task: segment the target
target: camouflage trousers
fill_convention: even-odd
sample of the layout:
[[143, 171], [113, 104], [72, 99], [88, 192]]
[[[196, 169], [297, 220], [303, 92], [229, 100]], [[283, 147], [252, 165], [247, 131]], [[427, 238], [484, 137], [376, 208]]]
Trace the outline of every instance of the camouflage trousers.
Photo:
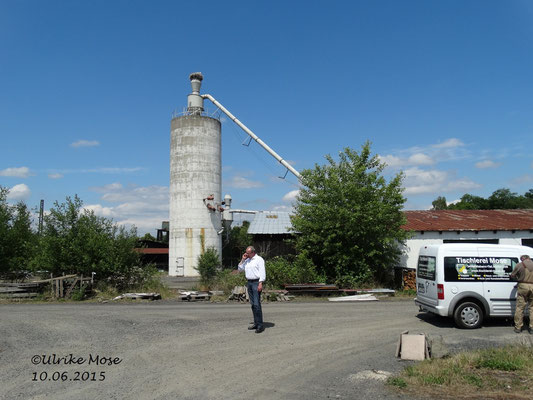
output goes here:
[[515, 314], [514, 318], [515, 328], [521, 329], [523, 325], [523, 314], [529, 302], [529, 314], [530, 318], [529, 327], [533, 330], [533, 284], [529, 283], [519, 283], [517, 291], [516, 308]]

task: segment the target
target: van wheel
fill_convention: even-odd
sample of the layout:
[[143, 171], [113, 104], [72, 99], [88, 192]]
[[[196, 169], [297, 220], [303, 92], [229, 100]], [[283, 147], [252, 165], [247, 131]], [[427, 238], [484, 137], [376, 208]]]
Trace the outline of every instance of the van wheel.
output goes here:
[[470, 302], [466, 302], [459, 305], [456, 309], [454, 313], [454, 320], [458, 327], [465, 329], [475, 329], [481, 327], [483, 320], [483, 313], [480, 307], [475, 303]]

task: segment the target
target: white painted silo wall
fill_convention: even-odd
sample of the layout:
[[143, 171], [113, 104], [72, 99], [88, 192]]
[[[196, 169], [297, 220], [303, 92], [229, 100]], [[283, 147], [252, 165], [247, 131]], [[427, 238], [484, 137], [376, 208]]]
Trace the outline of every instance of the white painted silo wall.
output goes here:
[[214, 195], [214, 203], [221, 204], [221, 125], [219, 120], [208, 117], [196, 115], [186, 115], [172, 119], [171, 124], [170, 179], [170, 200], [169, 275], [174, 276], [198, 276], [199, 272], [195, 269], [198, 257], [209, 247], [214, 247], [221, 255], [221, 236], [217, 233], [221, 228], [220, 212], [210, 211], [204, 204], [202, 200], [210, 195]]

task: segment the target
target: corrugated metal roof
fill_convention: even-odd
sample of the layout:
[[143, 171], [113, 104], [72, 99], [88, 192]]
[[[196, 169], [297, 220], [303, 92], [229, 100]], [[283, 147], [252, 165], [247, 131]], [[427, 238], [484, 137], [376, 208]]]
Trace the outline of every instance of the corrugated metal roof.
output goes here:
[[261, 211], [256, 213], [248, 229], [248, 234], [285, 234], [290, 233], [291, 226], [290, 213], [288, 212]]
[[[407, 230], [424, 231], [482, 231], [503, 230], [507, 231], [514, 230], [533, 230], [533, 209], [528, 209], [515, 210], [436, 210], [404, 211], [407, 222], [402, 228]], [[255, 214], [248, 230], [248, 234], [284, 234], [291, 233], [290, 213], [285, 212], [262, 211]]]
[[404, 212], [408, 222], [402, 227], [407, 230], [424, 231], [477, 231], [500, 230], [533, 230], [533, 209], [517, 209], [515, 210], [446, 210], [406, 211]]

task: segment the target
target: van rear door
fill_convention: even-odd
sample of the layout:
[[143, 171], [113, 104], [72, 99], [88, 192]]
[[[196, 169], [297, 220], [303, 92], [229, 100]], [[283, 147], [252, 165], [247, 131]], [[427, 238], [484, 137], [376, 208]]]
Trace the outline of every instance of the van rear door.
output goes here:
[[436, 280], [436, 257], [428, 255], [421, 255], [419, 257], [417, 267], [417, 276], [416, 280], [417, 284], [417, 300], [427, 305], [435, 307], [438, 303], [437, 287]]

